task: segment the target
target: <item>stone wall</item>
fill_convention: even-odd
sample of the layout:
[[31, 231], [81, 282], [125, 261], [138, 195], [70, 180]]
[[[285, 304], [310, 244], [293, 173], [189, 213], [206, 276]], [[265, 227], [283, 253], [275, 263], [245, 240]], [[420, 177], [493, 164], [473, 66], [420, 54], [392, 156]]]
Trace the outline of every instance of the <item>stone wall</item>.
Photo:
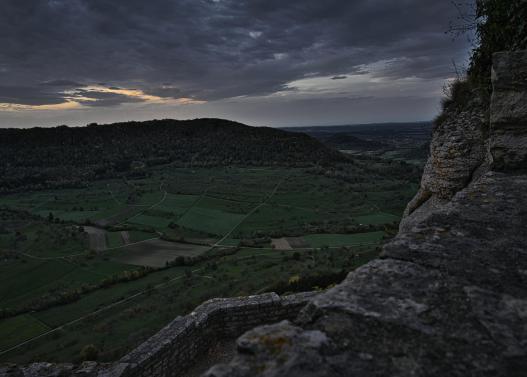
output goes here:
[[309, 292], [285, 296], [280, 296], [275, 293], [270, 293], [254, 296], [235, 298], [217, 298], [205, 302], [188, 315], [177, 318], [156, 334], [124, 357], [118, 362], [110, 364], [102, 364], [87, 362], [80, 366], [64, 364], [37, 363], [25, 366], [0, 366], [0, 377], [45, 377], [50, 376], [115, 377], [180, 377], [193, 365], [197, 358], [205, 354], [211, 345], [226, 338], [235, 338], [253, 327], [296, 317], [298, 313], [316, 294]]
[[211, 344], [224, 338], [235, 338], [251, 328], [266, 323], [272, 323], [285, 319], [293, 319], [313, 294], [307, 293], [281, 297], [274, 293], [270, 293], [257, 296], [231, 299], [213, 299], [202, 304], [192, 313], [184, 317], [177, 318], [163, 329], [136, 349], [121, 359], [121, 363], [130, 365], [126, 372], [126, 377], [168, 376], [175, 377], [182, 375], [189, 367], [193, 365], [196, 358], [206, 352]]

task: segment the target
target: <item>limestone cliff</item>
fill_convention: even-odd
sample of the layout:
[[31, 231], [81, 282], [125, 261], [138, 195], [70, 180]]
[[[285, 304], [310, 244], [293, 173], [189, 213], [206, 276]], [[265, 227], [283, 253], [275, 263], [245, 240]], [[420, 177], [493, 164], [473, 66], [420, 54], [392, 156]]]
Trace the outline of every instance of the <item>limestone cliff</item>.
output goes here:
[[238, 352], [231, 364], [215, 366], [206, 373], [206, 377], [286, 376], [526, 376], [527, 365], [527, 51], [494, 54], [493, 89], [490, 112], [476, 96], [461, 108], [446, 114], [446, 118], [434, 132], [429, 159], [418, 196], [410, 203], [398, 237], [385, 246], [382, 258], [351, 273], [342, 284], [313, 299], [302, 311], [295, 321], [260, 327], [246, 333], [237, 342]]

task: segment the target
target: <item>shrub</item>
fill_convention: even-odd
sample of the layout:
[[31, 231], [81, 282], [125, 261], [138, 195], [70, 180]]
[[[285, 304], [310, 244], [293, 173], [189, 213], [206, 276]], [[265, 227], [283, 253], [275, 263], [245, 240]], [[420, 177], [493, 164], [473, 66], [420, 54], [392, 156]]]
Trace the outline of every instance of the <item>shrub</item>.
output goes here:
[[80, 356], [83, 361], [93, 361], [97, 360], [99, 354], [99, 350], [98, 349], [95, 345], [91, 344], [90, 345], [86, 345], [81, 351]]
[[[444, 110], [455, 110], [464, 106], [475, 93], [488, 103], [492, 92], [491, 77], [492, 57], [495, 52], [511, 50], [519, 50], [527, 48], [527, 8], [525, 0], [476, 0], [473, 14], [461, 16], [464, 24], [451, 27], [451, 31], [458, 33], [474, 30], [477, 38], [477, 44], [474, 48], [471, 56], [466, 78], [462, 78], [459, 74], [457, 79], [446, 86], [445, 91], [446, 98], [442, 101], [443, 113], [438, 116], [434, 122], [436, 126], [441, 125], [449, 115]], [[452, 2], [457, 5], [461, 5], [456, 0]]]
[[469, 101], [472, 96], [472, 88], [470, 83], [466, 80], [460, 78], [451, 82], [445, 87], [444, 91], [446, 96], [442, 100], [442, 105], [443, 109], [448, 109], [452, 107], [452, 106], [461, 107]]

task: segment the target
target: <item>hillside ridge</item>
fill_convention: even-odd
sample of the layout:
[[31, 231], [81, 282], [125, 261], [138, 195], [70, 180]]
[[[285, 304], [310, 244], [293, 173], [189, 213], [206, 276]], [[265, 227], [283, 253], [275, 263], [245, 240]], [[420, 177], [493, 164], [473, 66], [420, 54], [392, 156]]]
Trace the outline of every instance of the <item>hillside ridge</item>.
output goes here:
[[50, 128], [10, 129], [0, 129], [0, 193], [56, 188], [84, 187], [87, 182], [117, 176], [137, 176], [143, 174], [141, 166], [154, 166], [166, 164], [177, 166], [203, 167], [239, 165], [250, 166], [308, 166], [318, 164], [324, 165], [347, 160], [343, 155], [305, 134], [288, 132], [267, 127], [252, 127], [228, 120], [206, 118], [180, 121], [170, 119], [139, 122], [127, 122], [102, 125], [92, 124], [85, 127], [72, 127], [62, 126]]

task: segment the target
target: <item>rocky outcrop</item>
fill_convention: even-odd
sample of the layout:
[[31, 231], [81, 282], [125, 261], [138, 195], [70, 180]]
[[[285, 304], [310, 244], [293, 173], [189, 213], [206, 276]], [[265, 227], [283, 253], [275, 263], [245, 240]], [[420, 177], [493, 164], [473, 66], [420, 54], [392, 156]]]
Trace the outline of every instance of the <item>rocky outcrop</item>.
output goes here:
[[407, 207], [401, 226], [401, 230], [407, 230], [420, 221], [429, 213], [447, 202], [471, 181], [490, 169], [497, 171], [515, 171], [527, 169], [527, 76], [527, 51], [498, 53], [494, 55], [494, 61], [492, 73], [493, 92], [490, 113], [476, 90], [463, 106], [451, 106], [444, 111], [443, 118], [435, 127], [431, 144], [431, 155], [425, 167], [419, 191]]
[[406, 208], [403, 220], [400, 225], [402, 230], [408, 229], [433, 210], [446, 203], [459, 191], [465, 187], [480, 171], [486, 169], [487, 150], [489, 122], [485, 102], [475, 91], [472, 96], [463, 107], [451, 106], [444, 111], [443, 118], [434, 128], [430, 149], [430, 156], [425, 166], [419, 191]]
[[385, 246], [382, 257], [349, 274], [343, 283], [311, 300], [296, 319], [253, 329], [237, 340], [238, 353], [230, 364], [214, 366], [206, 373], [207, 377], [289, 376], [524, 376], [527, 366], [527, 177], [525, 170], [525, 110], [527, 53], [497, 54], [493, 75], [495, 92], [491, 102], [491, 134], [485, 135], [486, 109], [477, 110], [474, 100], [455, 116], [451, 115], [434, 134], [431, 157], [424, 175], [420, 195], [409, 207], [408, 216], [397, 237]]

